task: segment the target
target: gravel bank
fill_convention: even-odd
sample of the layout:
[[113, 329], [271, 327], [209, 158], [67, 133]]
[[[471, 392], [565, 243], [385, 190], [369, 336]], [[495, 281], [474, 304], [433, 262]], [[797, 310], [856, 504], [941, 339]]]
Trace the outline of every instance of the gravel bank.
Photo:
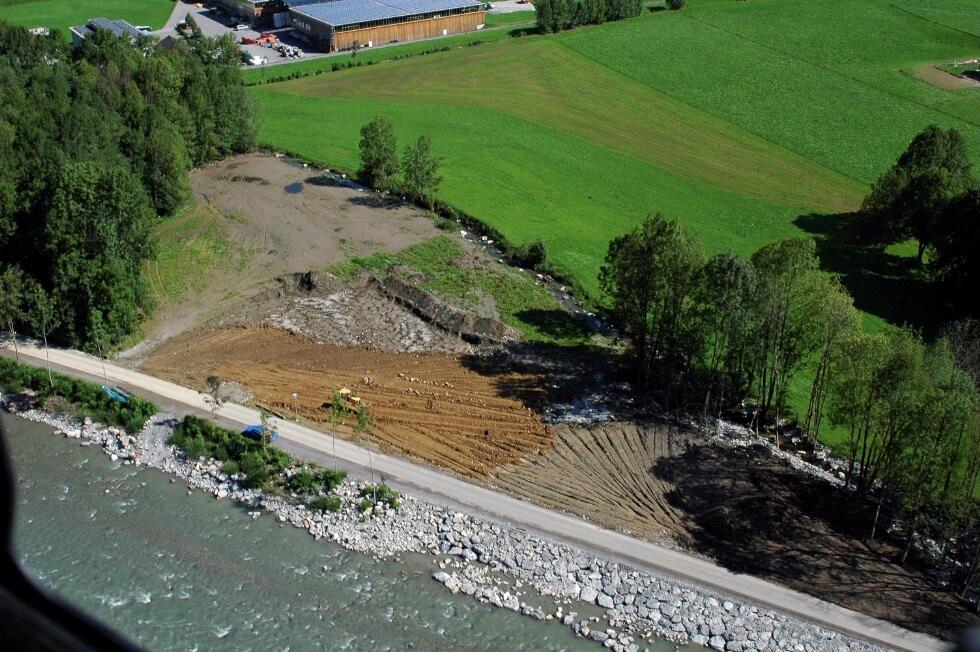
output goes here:
[[157, 468], [187, 482], [189, 487], [249, 506], [253, 519], [266, 510], [281, 523], [303, 528], [317, 539], [326, 539], [351, 550], [396, 560], [400, 553], [423, 553], [433, 555], [434, 578], [449, 590], [469, 595], [480, 601], [543, 620], [557, 620], [580, 635], [612, 650], [637, 652], [655, 637], [728, 651], [777, 650], [796, 652], [879, 650], [875, 646], [743, 601], [663, 578], [588, 554], [574, 547], [551, 542], [510, 526], [449, 510], [404, 494], [398, 511], [382, 508], [365, 517], [355, 507], [362, 483], [347, 481], [335, 490], [344, 503], [337, 513], [313, 511], [285, 496], [267, 495], [247, 488], [221, 472], [220, 464], [211, 460], [184, 460], [166, 443], [176, 421], [172, 415], [158, 415], [149, 421], [138, 436], [129, 436], [120, 429], [74, 420], [31, 409], [17, 410], [20, 417], [54, 426], [57, 434], [81, 440], [83, 445], [99, 445], [114, 461]]

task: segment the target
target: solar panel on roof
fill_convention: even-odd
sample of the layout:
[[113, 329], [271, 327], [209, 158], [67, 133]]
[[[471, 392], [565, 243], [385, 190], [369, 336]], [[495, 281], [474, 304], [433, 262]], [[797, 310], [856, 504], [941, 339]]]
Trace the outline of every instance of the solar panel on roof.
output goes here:
[[376, 0], [385, 4], [402, 10], [409, 14], [431, 13], [435, 11], [456, 9], [481, 4], [472, 0]]
[[331, 25], [344, 25], [396, 17], [404, 15], [405, 13], [370, 0], [335, 0], [331, 2], [303, 6], [294, 10], [302, 14]]
[[334, 0], [297, 6], [294, 2], [291, 7], [295, 12], [334, 26], [342, 26], [378, 20], [382, 20], [469, 7], [483, 4], [472, 0]]
[[107, 30], [118, 37], [127, 35], [135, 39], [141, 36], [140, 32], [127, 22], [122, 20], [111, 20], [101, 17], [88, 20], [88, 25], [93, 27]]

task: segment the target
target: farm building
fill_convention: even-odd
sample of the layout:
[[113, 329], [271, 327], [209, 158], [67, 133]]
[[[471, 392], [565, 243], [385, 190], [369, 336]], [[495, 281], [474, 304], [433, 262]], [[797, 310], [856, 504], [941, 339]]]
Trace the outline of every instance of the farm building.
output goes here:
[[478, 30], [484, 26], [484, 3], [473, 0], [333, 0], [306, 4], [294, 1], [289, 3], [292, 26], [326, 51], [336, 51], [430, 38]]
[[119, 19], [115, 20], [111, 20], [104, 18], [89, 19], [85, 25], [73, 26], [69, 28], [72, 38], [73, 45], [76, 47], [87, 37], [93, 33], [96, 29], [104, 29], [119, 37], [125, 36], [135, 40], [144, 35], [127, 21]]

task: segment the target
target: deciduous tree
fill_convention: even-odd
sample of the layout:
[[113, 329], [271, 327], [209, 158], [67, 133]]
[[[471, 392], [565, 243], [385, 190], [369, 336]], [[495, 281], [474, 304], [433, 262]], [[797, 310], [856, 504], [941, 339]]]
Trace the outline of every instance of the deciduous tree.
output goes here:
[[363, 126], [360, 131], [361, 137], [359, 144], [361, 160], [361, 167], [360, 174], [365, 182], [376, 188], [386, 189], [399, 169], [399, 162], [397, 152], [397, 141], [392, 123], [385, 117], [377, 116]]
[[877, 237], [886, 242], [893, 242], [912, 237], [919, 241], [918, 257], [920, 264], [926, 248], [932, 241], [939, 215], [950, 200], [967, 189], [972, 182], [971, 164], [967, 153], [965, 140], [960, 132], [953, 128], [946, 130], [931, 124], [914, 138], [895, 164], [874, 184], [862, 207], [869, 230]]
[[439, 165], [438, 161], [432, 154], [430, 139], [426, 136], [420, 136], [416, 143], [407, 147], [404, 154], [402, 164], [404, 188], [410, 195], [419, 200], [427, 202], [431, 210], [434, 195], [441, 181], [438, 171]]
[[24, 293], [23, 289], [24, 283], [23, 275], [19, 268], [10, 265], [0, 272], [0, 325], [7, 328], [15, 350], [15, 359], [20, 362], [15, 323], [21, 318], [24, 299]]
[[756, 313], [759, 324], [758, 370], [755, 375], [758, 388], [758, 420], [764, 420], [772, 415], [779, 421], [790, 382], [817, 346], [816, 335], [811, 327], [820, 296], [826, 289], [826, 280], [819, 274], [814, 241], [805, 237], [777, 241], [762, 248], [753, 255], [751, 260], [759, 280], [759, 289]]
[[50, 364], [50, 356], [48, 346], [48, 335], [52, 329], [57, 328], [60, 321], [60, 316], [57, 311], [54, 301], [39, 283], [33, 280], [30, 284], [29, 299], [29, 318], [35, 332], [41, 333], [45, 351], [49, 383], [52, 387], [54, 386]]
[[753, 310], [757, 300], [758, 280], [751, 262], [734, 254], [722, 253], [714, 256], [701, 269], [695, 293], [699, 327], [702, 331], [705, 344], [706, 386], [704, 405], [704, 415], [720, 411], [727, 402], [742, 399], [752, 380], [752, 364], [757, 324]]
[[647, 219], [632, 232], [614, 239], [609, 246], [604, 265], [600, 268], [599, 282], [609, 301], [612, 312], [633, 344], [640, 384], [648, 388], [652, 380], [673, 380], [699, 348], [697, 332], [692, 327], [692, 296], [699, 271], [703, 262], [703, 252], [698, 242], [675, 221], [658, 214]]

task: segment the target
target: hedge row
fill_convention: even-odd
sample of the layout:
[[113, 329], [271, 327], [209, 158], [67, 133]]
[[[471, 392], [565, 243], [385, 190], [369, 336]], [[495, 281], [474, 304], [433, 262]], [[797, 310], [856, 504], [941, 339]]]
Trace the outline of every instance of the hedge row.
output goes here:
[[125, 404], [109, 398], [100, 385], [54, 373], [49, 377], [48, 370], [18, 363], [8, 358], [0, 357], [0, 384], [9, 391], [18, 392], [26, 388], [34, 391], [37, 395], [38, 405], [43, 408], [51, 397], [60, 397], [75, 407], [79, 415], [105, 424], [122, 427], [131, 434], [139, 432], [147, 420], [159, 410], [152, 402], [131, 395]]
[[[264, 445], [239, 433], [216, 425], [210, 422], [188, 414], [175, 428], [169, 442], [183, 450], [189, 458], [212, 457], [229, 465], [224, 468], [231, 470], [236, 468], [246, 475], [246, 484], [257, 489], [271, 479], [275, 484], [281, 484], [282, 472], [292, 464], [292, 458], [286, 453], [278, 448]], [[234, 463], [234, 468], [227, 463]]]
[[[189, 458], [208, 457], [223, 461], [222, 470], [229, 475], [244, 473], [246, 486], [272, 491], [279, 489], [296, 493], [305, 499], [309, 509], [336, 512], [342, 505], [340, 498], [330, 493], [348, 476], [344, 471], [319, 468], [315, 465], [306, 465], [288, 478], [284, 472], [295, 463], [293, 458], [284, 451], [249, 438], [237, 432], [223, 428], [203, 419], [188, 415], [175, 427], [170, 443], [183, 450]], [[399, 506], [399, 495], [386, 484], [364, 486], [360, 493], [362, 500], [358, 507], [363, 511], [375, 505], [374, 498], [394, 509]]]

